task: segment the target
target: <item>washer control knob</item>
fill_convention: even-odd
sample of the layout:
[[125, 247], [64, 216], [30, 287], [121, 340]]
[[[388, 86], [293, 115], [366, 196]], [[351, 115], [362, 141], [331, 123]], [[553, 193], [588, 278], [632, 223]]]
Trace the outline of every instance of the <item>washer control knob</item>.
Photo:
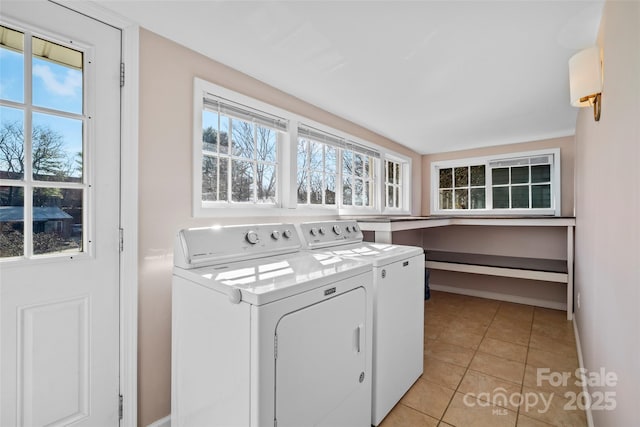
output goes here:
[[359, 230], [357, 224], [354, 224], [352, 228], [354, 232], [358, 232]]
[[255, 231], [251, 230], [249, 231], [248, 231], [245, 237], [245, 238], [251, 245], [258, 243], [259, 239], [259, 237], [257, 233]]
[[349, 233], [351, 232], [351, 228], [348, 224], [345, 228], [346, 232]]
[[321, 227], [319, 228], [319, 232], [321, 235], [325, 235], [326, 233], [326, 229], [325, 227]]
[[316, 227], [312, 227], [310, 230], [310, 234], [313, 236], [317, 236], [318, 234], [318, 229]]
[[280, 236], [280, 232], [278, 230], [274, 230], [273, 232], [272, 230], [271, 237], [275, 240], [279, 240]]
[[288, 239], [291, 238], [292, 234], [291, 230], [287, 229], [283, 231], [283, 234], [284, 238]]
[[338, 235], [342, 234], [342, 230], [340, 226], [336, 224], [336, 225], [333, 226], [333, 232], [337, 235]]

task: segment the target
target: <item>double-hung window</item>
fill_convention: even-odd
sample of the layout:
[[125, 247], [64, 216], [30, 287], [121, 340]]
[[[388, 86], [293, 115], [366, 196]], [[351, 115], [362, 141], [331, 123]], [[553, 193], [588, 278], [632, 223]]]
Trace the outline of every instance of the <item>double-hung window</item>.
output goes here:
[[212, 95], [205, 94], [202, 99], [201, 133], [202, 137], [201, 150], [196, 153], [201, 167], [201, 173], [199, 181], [199, 203], [202, 208], [237, 204], [252, 205], [277, 205], [279, 201], [279, 182], [278, 163], [280, 147], [283, 135], [288, 129], [288, 120], [254, 108]]
[[339, 148], [335, 145], [330, 143], [321, 135], [315, 132], [311, 128], [301, 127], [298, 130], [297, 157], [297, 203], [304, 205], [315, 205], [336, 206], [338, 154]]
[[385, 159], [384, 164], [384, 192], [385, 208], [388, 210], [400, 209], [404, 207], [405, 203], [404, 199], [406, 198], [403, 193], [405, 177], [403, 176], [405, 172], [406, 163], [389, 159]]
[[561, 202], [560, 195], [560, 149], [530, 152], [488, 157], [436, 162], [432, 163], [431, 172], [431, 211], [435, 214], [513, 214], [560, 215]]
[[315, 128], [301, 123], [298, 128], [297, 171], [297, 199], [299, 205], [322, 205], [335, 207], [372, 209], [375, 205], [376, 195], [376, 169], [381, 154], [377, 151], [347, 139]]

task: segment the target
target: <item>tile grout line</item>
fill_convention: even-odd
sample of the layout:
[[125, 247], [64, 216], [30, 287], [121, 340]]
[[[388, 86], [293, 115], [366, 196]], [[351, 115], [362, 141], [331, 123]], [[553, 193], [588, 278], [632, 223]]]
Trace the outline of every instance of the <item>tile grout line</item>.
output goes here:
[[465, 370], [458, 383], [451, 398], [440, 419], [439, 422], [447, 422], [443, 419], [453, 400], [458, 392], [458, 390], [469, 369], [472, 362], [476, 355], [481, 344], [486, 337], [488, 331], [496, 316], [500, 306], [503, 302], [500, 302], [493, 315], [488, 325], [485, 330], [481, 340], [474, 352], [469, 362], [465, 368]]

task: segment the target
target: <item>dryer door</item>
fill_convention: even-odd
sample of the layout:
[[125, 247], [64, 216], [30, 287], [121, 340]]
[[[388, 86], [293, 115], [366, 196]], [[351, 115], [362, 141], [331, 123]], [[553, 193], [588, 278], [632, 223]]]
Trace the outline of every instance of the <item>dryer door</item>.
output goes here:
[[370, 426], [370, 380], [365, 378], [366, 358], [371, 356], [366, 353], [365, 333], [366, 321], [366, 294], [364, 288], [358, 288], [284, 316], [276, 328], [277, 339], [275, 408], [278, 427], [327, 426]]

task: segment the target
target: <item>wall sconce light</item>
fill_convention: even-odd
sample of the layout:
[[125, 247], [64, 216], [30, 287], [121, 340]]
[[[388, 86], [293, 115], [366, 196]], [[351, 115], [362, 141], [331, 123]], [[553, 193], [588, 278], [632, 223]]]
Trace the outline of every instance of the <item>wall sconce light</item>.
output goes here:
[[570, 87], [570, 93], [571, 105], [578, 107], [585, 107], [593, 105], [595, 121], [599, 121], [601, 109], [602, 77], [602, 64], [600, 54], [600, 50], [597, 46], [580, 51], [569, 59]]

